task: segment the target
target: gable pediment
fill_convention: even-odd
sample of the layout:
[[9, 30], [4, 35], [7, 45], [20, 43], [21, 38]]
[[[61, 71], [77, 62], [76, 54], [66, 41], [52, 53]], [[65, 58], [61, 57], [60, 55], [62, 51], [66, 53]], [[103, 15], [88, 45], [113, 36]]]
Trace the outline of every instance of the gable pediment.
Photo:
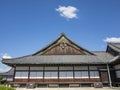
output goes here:
[[92, 53], [79, 46], [69, 39], [68, 39], [63, 33], [59, 38], [49, 45], [36, 53], [33, 55], [91, 55]]

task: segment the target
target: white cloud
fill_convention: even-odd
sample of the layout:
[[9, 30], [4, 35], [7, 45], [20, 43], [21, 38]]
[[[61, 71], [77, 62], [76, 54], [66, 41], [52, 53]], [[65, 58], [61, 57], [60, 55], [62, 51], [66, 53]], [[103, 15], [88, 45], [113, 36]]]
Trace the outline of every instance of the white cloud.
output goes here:
[[107, 37], [108, 38], [104, 39], [105, 42], [114, 43], [120, 43], [120, 37], [109, 37], [111, 38]]
[[67, 6], [60, 6], [55, 10], [57, 11], [61, 14], [59, 15], [68, 19], [78, 18], [77, 15], [78, 9], [76, 7], [70, 6], [65, 7]]
[[13, 58], [11, 56], [6, 53], [5, 54], [1, 54], [2, 56], [1, 55], [2, 58], [1, 57], [0, 60], [0, 73], [3, 72], [8, 72], [6, 71], [10, 70], [11, 67], [8, 66], [4, 64], [3, 65], [1, 61], [2, 59], [3, 57], [5, 60], [5, 58], [8, 59]]
[[6, 53], [2, 56], [2, 58], [7, 59], [13, 58], [11, 56]]

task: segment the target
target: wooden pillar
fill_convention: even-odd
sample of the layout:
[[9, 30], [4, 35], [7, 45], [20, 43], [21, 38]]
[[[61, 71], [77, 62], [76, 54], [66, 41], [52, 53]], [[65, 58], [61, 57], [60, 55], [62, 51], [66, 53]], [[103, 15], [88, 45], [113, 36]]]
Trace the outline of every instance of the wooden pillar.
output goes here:
[[73, 82], [75, 78], [75, 74], [74, 65], [73, 67]]
[[43, 67], [43, 81], [44, 83], [45, 71], [45, 64]]
[[59, 65], [58, 67], [58, 83], [59, 81]]
[[15, 64], [14, 69], [13, 80], [14, 83], [15, 81], [15, 76], [16, 70], [16, 66]]
[[29, 65], [28, 76], [28, 83], [30, 80], [30, 67]]
[[110, 87], [112, 88], [112, 84], [110, 72], [109, 65], [107, 63], [107, 68], [109, 80]]
[[88, 65], [88, 70], [89, 82], [90, 80], [90, 65]]

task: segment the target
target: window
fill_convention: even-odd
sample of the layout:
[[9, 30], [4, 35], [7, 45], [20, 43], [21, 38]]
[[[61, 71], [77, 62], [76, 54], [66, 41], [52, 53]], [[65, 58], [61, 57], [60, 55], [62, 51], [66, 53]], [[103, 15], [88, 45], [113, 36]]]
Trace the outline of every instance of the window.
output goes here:
[[99, 72], [97, 71], [90, 71], [90, 78], [99, 78]]
[[89, 71], [75, 71], [75, 78], [88, 78], [89, 77], [88, 72]]
[[2, 80], [7, 80], [7, 76], [3, 76]]
[[97, 66], [90, 66], [89, 69], [92, 70], [97, 70]]
[[28, 71], [16, 71], [15, 76], [15, 78], [28, 78]]
[[119, 78], [120, 78], [120, 71], [116, 71], [116, 77]]
[[58, 72], [45, 72], [45, 78], [58, 78]]
[[36, 66], [32, 66], [31, 65], [30, 70], [43, 70], [43, 67]]
[[7, 79], [7, 81], [13, 81], [13, 76], [8, 76]]
[[76, 66], [75, 65], [74, 70], [88, 70], [88, 66]]
[[16, 78], [20, 78], [22, 73], [23, 72], [17, 72], [16, 70], [15, 77]]
[[59, 70], [73, 70], [73, 67], [71, 66], [61, 66], [60, 65]]
[[88, 78], [89, 76], [88, 75], [88, 71], [82, 71], [82, 78]]
[[50, 66], [49, 67], [45, 67], [45, 70], [58, 70], [58, 67]]
[[75, 78], [81, 78], [82, 76], [82, 72], [79, 71], [75, 71]]
[[16, 66], [16, 70], [29, 70], [29, 67], [27, 66]]
[[30, 72], [30, 78], [43, 78], [43, 72]]
[[68, 71], [66, 72], [65, 70], [64, 72], [60, 72], [59, 74], [59, 78], [73, 78], [73, 72], [72, 71]]

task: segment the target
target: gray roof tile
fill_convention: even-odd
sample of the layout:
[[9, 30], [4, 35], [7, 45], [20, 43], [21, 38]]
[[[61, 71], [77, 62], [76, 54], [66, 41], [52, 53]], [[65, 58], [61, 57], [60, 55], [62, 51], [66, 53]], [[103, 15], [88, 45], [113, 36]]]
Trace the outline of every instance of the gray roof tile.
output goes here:
[[105, 63], [105, 61], [99, 57], [98, 56], [90, 55], [42, 55], [40, 56], [27, 56], [19, 58], [11, 59], [3, 59], [2, 62], [6, 64], [100, 64]]
[[14, 68], [12, 68], [7, 72], [0, 73], [0, 75], [13, 75], [14, 73]]
[[110, 54], [104, 51], [93, 51], [94, 55], [95, 54], [100, 58], [106, 62], [108, 62], [115, 57]]

